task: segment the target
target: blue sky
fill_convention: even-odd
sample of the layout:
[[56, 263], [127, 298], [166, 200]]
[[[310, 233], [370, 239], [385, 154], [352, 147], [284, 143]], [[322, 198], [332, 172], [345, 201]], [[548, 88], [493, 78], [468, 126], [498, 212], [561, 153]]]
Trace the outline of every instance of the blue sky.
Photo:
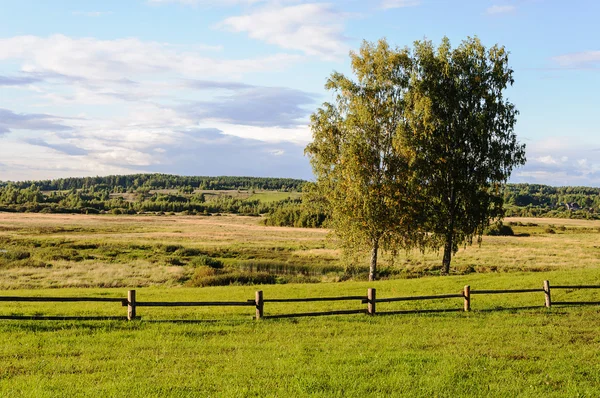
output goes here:
[[516, 130], [519, 140], [527, 145], [528, 164], [514, 171], [511, 182], [600, 186], [600, 31], [598, 21], [600, 2], [577, 0], [353, 0], [324, 2], [296, 0], [47, 0], [0, 0], [0, 181], [145, 172], [160, 172], [190, 175], [243, 175], [312, 178], [311, 168], [302, 151], [311, 138], [308, 117], [322, 102], [332, 99], [322, 86], [333, 70], [350, 74], [348, 52], [359, 47], [363, 39], [373, 41], [385, 36], [391, 44], [403, 47], [425, 38], [438, 42], [447, 35], [455, 46], [468, 36], [478, 36], [485, 45], [502, 44], [511, 52], [510, 63], [515, 71], [515, 84], [506, 94], [520, 111]]

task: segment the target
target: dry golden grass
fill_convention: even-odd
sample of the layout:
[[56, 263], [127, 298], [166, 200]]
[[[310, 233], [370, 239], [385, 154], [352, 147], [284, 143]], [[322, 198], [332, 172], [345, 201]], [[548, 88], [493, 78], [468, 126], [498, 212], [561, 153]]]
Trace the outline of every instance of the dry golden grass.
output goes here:
[[[172, 244], [200, 250], [233, 266], [238, 262], [268, 261], [287, 266], [321, 267], [335, 266], [341, 269], [348, 264], [342, 263], [341, 254], [324, 229], [309, 229], [261, 226], [257, 217], [225, 216], [148, 216], [76, 215], [0, 213], [0, 250], [21, 248], [30, 252], [33, 259], [42, 259], [47, 266], [23, 262], [24, 266], [3, 265], [0, 289], [56, 287], [113, 287], [164, 285], [171, 286], [182, 285], [194, 270], [191, 266], [175, 266], [168, 261], [171, 254], [159, 248]], [[522, 271], [546, 271], [579, 268], [600, 268], [600, 221], [513, 218], [504, 221], [523, 223], [512, 227], [518, 236], [502, 237], [485, 236], [480, 246], [476, 244], [463, 248], [454, 256], [452, 265], [455, 273]], [[381, 267], [390, 276], [411, 277], [438, 272], [442, 253], [412, 251], [400, 254], [393, 262], [388, 256], [382, 256]], [[43, 257], [65, 248], [82, 256], [76, 260], [59, 258], [50, 260]], [[336, 280], [340, 278], [325, 271], [321, 280]], [[359, 267], [366, 267], [368, 255], [365, 256]], [[87, 245], [95, 248], [90, 250], [76, 249]], [[103, 254], [112, 252], [112, 257]]]

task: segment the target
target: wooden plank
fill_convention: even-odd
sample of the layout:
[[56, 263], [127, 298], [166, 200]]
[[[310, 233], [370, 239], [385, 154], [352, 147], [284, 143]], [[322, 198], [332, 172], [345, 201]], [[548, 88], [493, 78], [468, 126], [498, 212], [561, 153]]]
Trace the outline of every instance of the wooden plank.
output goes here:
[[53, 316], [35, 315], [29, 316], [25, 315], [21, 316], [15, 315], [0, 315], [0, 320], [57, 320], [61, 321], [68, 320], [83, 320], [81, 321], [90, 320], [127, 320], [127, 317], [123, 316]]
[[551, 286], [555, 289], [600, 289], [600, 285], [558, 285], [556, 286]]
[[172, 307], [179, 306], [183, 307], [204, 306], [255, 306], [254, 300], [250, 301], [240, 302], [136, 302], [136, 306], [149, 307]]
[[463, 298], [463, 294], [462, 293], [458, 294], [435, 295], [429, 296], [412, 296], [408, 297], [388, 298], [378, 299], [375, 301], [379, 303], [386, 302], [410, 301], [421, 300], [445, 299], [448, 298]]
[[466, 312], [470, 311], [471, 309], [470, 291], [470, 287], [469, 285], [465, 285], [463, 290], [464, 302], [464, 306], [463, 310]]
[[362, 314], [366, 312], [363, 308], [358, 310], [341, 310], [335, 311], [317, 312], [301, 313], [289, 314], [273, 315], [265, 316], [262, 318], [267, 319], [288, 318], [301, 317], [322, 316], [337, 315]]
[[292, 302], [308, 302], [331, 301], [339, 301], [362, 300], [366, 300], [369, 298], [365, 296], [343, 296], [341, 297], [332, 297], [310, 298], [304, 298], [282, 299], [264, 299], [264, 303], [269, 302], [273, 303], [277, 302], [281, 303]]
[[590, 302], [582, 302], [584, 301], [578, 302], [571, 302], [567, 301], [559, 302], [554, 301], [553, 304], [556, 305], [600, 305], [600, 301]]
[[108, 298], [86, 297], [34, 297], [12, 296], [0, 296], [0, 302], [117, 302], [121, 303], [127, 300], [122, 298]]
[[503, 294], [518, 293], [522, 293], [543, 292], [544, 290], [539, 288], [537, 289], [522, 289], [500, 290], [471, 290], [470, 293], [471, 295], [476, 294]]

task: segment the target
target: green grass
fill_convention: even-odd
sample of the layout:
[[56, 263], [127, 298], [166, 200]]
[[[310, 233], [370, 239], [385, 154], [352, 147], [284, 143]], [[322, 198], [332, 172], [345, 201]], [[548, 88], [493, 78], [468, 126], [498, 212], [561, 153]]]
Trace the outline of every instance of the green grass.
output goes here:
[[264, 203], [270, 203], [290, 198], [293, 199], [298, 199], [302, 197], [302, 193], [298, 192], [290, 192], [268, 191], [260, 191], [262, 192], [257, 192], [253, 194], [248, 198], [251, 200], [259, 200]]
[[[252, 321], [253, 308], [138, 308], [141, 321], [0, 321], [0, 337], [11, 344], [0, 345], [0, 396], [52, 397], [57, 396], [281, 396], [405, 396], [410, 397], [503, 396], [570, 396], [593, 397], [600, 395], [600, 309], [596, 306], [525, 310], [487, 311], [483, 310], [543, 304], [543, 293], [528, 294], [473, 296], [472, 313], [421, 314], [378, 316], [357, 315], [311, 318]], [[600, 283], [600, 273], [597, 269], [533, 273], [484, 274], [435, 278], [329, 284], [261, 286], [265, 297], [297, 297], [366, 294], [367, 287], [377, 287], [379, 297], [456, 292], [469, 283], [473, 289], [540, 287], [543, 279], [549, 279], [553, 284], [580, 283]], [[138, 300], [243, 300], [252, 298], [257, 287], [233, 286], [198, 289], [138, 288]], [[125, 309], [116, 304], [97, 304], [0, 303], [0, 316], [10, 313], [56, 315], [125, 315]], [[284, 304], [266, 303], [265, 314], [313, 311], [340, 308], [364, 308], [361, 303], [302, 303]], [[68, 296], [81, 295], [123, 297], [125, 289], [59, 289], [52, 290], [16, 291], [10, 294]], [[416, 306], [421, 309], [462, 306], [461, 299], [434, 302], [378, 304], [378, 310], [398, 310]], [[592, 291], [554, 291], [555, 299], [599, 300], [600, 296]]]

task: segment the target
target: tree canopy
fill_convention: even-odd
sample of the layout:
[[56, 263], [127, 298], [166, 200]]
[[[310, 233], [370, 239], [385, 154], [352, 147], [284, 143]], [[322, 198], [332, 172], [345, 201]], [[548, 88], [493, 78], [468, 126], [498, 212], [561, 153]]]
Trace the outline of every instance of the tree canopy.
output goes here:
[[452, 253], [463, 243], [471, 243], [474, 236], [480, 237], [492, 219], [502, 216], [503, 195], [502, 188], [514, 167], [525, 162], [524, 146], [518, 144], [514, 132], [517, 110], [503, 96], [503, 92], [513, 81], [506, 50], [498, 46], [487, 49], [475, 38], [468, 38], [454, 51], [445, 37], [437, 50], [430, 41], [416, 41], [413, 49], [392, 48], [384, 39], [374, 43], [364, 42], [359, 51], [349, 54], [355, 81], [339, 73], [332, 73], [325, 87], [334, 92], [334, 103], [326, 103], [311, 116], [313, 140], [306, 149], [316, 176], [316, 190], [325, 200], [331, 214], [331, 224], [345, 251], [354, 252], [368, 247], [371, 252], [370, 280], [376, 277], [378, 249], [395, 251], [401, 248], [445, 247], [442, 272], [448, 272]]

